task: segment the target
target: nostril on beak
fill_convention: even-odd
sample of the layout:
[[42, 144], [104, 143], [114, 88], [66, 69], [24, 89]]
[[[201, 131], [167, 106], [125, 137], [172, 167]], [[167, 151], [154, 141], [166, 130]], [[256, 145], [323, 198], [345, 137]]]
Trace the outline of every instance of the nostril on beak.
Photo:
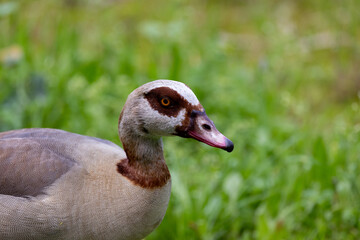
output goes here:
[[210, 126], [207, 124], [202, 124], [202, 128], [207, 131], [210, 131], [211, 130], [211, 126]]

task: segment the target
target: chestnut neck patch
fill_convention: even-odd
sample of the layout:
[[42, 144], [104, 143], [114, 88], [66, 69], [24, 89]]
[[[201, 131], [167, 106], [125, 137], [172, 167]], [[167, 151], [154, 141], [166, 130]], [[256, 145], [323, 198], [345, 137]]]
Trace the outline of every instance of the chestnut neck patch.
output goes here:
[[171, 177], [170, 173], [164, 160], [162, 160], [150, 163], [138, 162], [137, 161], [131, 162], [127, 158], [120, 161], [117, 165], [117, 171], [136, 185], [144, 188], [151, 189], [160, 188], [167, 184]]
[[[121, 139], [123, 143], [123, 148], [126, 154], [127, 158], [120, 161], [117, 165], [117, 171], [122, 175], [128, 179], [134, 184], [140, 186], [140, 187], [149, 189], [160, 188], [167, 184], [171, 177], [163, 155], [162, 142], [160, 141], [155, 141], [151, 140], [150, 142], [145, 139], [131, 138], [125, 138], [127, 137]], [[141, 149], [148, 149], [148, 151], [141, 151]]]

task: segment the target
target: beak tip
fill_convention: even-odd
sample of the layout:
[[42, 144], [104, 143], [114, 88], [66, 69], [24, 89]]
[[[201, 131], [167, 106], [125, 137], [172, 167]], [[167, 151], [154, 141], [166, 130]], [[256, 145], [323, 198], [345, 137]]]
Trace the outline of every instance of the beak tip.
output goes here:
[[226, 139], [226, 145], [223, 149], [228, 152], [232, 152], [234, 148], [234, 145], [232, 141], [228, 139]]

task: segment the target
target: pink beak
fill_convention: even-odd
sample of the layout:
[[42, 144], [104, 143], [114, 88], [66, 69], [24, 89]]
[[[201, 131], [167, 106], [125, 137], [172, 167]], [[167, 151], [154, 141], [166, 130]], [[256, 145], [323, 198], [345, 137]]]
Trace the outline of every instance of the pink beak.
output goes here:
[[190, 126], [183, 137], [190, 137], [214, 147], [223, 149], [229, 152], [233, 150], [234, 146], [232, 142], [217, 130], [214, 124], [208, 117], [205, 112], [197, 111], [193, 111], [191, 115], [191, 122]]

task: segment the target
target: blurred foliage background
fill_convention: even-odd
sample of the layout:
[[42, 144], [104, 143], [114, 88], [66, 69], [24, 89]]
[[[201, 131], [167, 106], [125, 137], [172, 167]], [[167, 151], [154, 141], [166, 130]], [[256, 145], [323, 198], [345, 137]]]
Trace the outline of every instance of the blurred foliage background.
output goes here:
[[172, 138], [165, 139], [165, 154], [173, 179], [173, 187], [169, 208], [161, 226], [146, 239], [360, 239], [360, 26], [360, 1], [352, 0], [287, 1], [283, 0], [237, 0], [113, 1], [108, 0], [88, 1], [75, 0], [57, 1], [0, 1], [0, 130], [35, 127], [57, 128], [111, 140], [118, 144], [117, 119], [128, 94], [142, 83], [161, 78], [183, 81], [192, 88], [219, 129], [235, 143], [235, 151], [230, 154], [191, 140]]

